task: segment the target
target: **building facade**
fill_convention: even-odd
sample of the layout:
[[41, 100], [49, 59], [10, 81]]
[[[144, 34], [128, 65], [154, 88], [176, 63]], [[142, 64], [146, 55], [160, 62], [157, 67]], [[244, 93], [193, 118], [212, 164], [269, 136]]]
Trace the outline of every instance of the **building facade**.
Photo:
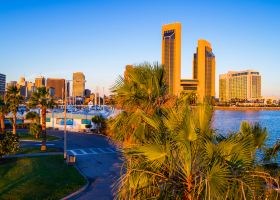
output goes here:
[[260, 73], [254, 70], [245, 70], [243, 71], [230, 71], [226, 74], [223, 74], [219, 76], [219, 98], [221, 102], [228, 102], [233, 100], [236, 101], [245, 101], [243, 100], [250, 101], [260, 99], [262, 98], [261, 93], [261, 77]]
[[73, 73], [73, 96], [75, 96], [84, 97], [85, 85], [85, 75], [81, 72], [77, 72]]
[[2, 74], [0, 74], [0, 95], [4, 95], [5, 94], [6, 80], [6, 75]]
[[46, 85], [46, 81], [44, 77], [43, 76], [39, 76], [35, 78], [35, 85], [37, 88], [40, 87], [45, 87]]
[[181, 86], [180, 87], [181, 75], [181, 23], [174, 23], [172, 24], [163, 25], [162, 28], [162, 63], [165, 69], [168, 88], [169, 94], [178, 95], [180, 94]]
[[215, 95], [215, 55], [213, 54], [211, 45], [208, 41], [204, 40], [198, 40], [198, 44], [196, 53], [194, 54], [193, 63], [193, 78], [194, 80], [198, 80], [197, 90], [197, 94], [199, 99], [202, 100], [206, 97], [214, 97]]
[[7, 88], [13, 86], [17, 86], [17, 81], [11, 81], [6, 84]]
[[18, 84], [19, 88], [21, 86], [26, 86], [26, 84], [25, 77], [20, 77]]
[[[53, 97], [57, 98], [62, 99], [64, 98], [65, 84], [65, 79], [57, 78], [48, 78], [47, 81], [47, 89], [53, 88], [52, 91], [54, 93]], [[69, 95], [68, 86], [67, 88], [67, 96]]]

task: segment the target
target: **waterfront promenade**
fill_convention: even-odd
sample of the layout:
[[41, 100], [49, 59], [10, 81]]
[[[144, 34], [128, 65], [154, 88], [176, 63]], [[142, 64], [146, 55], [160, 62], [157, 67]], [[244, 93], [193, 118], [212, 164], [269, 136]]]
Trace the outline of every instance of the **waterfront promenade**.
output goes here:
[[238, 106], [214, 106], [214, 109], [217, 110], [223, 110], [238, 111], [252, 111], [267, 110], [280, 110], [280, 107], [252, 107], [248, 106], [244, 107]]

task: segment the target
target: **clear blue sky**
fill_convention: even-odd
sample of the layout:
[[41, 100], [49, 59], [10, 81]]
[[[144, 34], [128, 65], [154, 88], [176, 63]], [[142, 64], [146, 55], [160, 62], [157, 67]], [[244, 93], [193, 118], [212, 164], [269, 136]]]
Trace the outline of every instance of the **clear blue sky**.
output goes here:
[[108, 88], [113, 84], [118, 75], [122, 74], [126, 64], [136, 64], [146, 61], [150, 62], [161, 61], [161, 25], [173, 22], [182, 22], [182, 78], [191, 78], [192, 70], [192, 57], [197, 45], [197, 40], [202, 38], [211, 42], [213, 50], [216, 56], [216, 91], [218, 95], [218, 75], [229, 70], [255, 69], [262, 73], [263, 95], [273, 95], [280, 96], [280, 66], [279, 62], [280, 50], [280, 1], [274, 0], [225, 0], [221, 1], [209, 0], [174, 0], [170, 1], [158, 0], [10, 0], [0, 0], [0, 73], [7, 74], [7, 80], [18, 80], [20, 76], [25, 76], [27, 80], [34, 81], [34, 76], [41, 75], [48, 77], [58, 77], [70, 79], [74, 71], [83, 71], [86, 75], [86, 87], [95, 90], [96, 86]]

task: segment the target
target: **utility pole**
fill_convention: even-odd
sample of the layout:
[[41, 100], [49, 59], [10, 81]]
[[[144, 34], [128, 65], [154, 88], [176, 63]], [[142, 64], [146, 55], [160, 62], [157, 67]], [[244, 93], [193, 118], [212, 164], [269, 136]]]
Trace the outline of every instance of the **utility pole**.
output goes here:
[[67, 91], [66, 93], [67, 85], [67, 80], [65, 80], [64, 95], [64, 158], [66, 161], [67, 155], [67, 148], [66, 150], [67, 144], [67, 139], [66, 126], [66, 122], [67, 116], [66, 118], [67, 113], [66, 115], [67, 100], [67, 93], [66, 95]]

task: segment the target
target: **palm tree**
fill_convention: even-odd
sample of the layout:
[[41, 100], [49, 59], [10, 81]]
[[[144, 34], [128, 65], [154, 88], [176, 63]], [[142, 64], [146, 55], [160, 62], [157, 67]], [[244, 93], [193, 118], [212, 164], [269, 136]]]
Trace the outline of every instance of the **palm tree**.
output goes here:
[[15, 86], [11, 86], [9, 87], [8, 87], [6, 95], [6, 101], [8, 104], [8, 111], [12, 112], [13, 116], [12, 124], [13, 128], [13, 134], [16, 135], [16, 127], [17, 113], [19, 105], [24, 102], [24, 100], [22, 96], [20, 94], [20, 89]]
[[38, 114], [36, 112], [32, 111], [26, 114], [25, 118], [31, 120], [32, 123], [30, 123], [30, 133], [34, 135], [36, 139], [37, 139], [42, 131], [41, 128], [40, 122], [40, 118]]
[[263, 140], [256, 140], [252, 135], [241, 131], [237, 133], [222, 137], [218, 136], [211, 127], [212, 109], [209, 104], [201, 104], [195, 107], [189, 105], [187, 98], [178, 98], [170, 96], [166, 93], [166, 87], [164, 79], [164, 72], [161, 66], [144, 65], [128, 71], [125, 79], [120, 78], [113, 89], [117, 103], [123, 107], [124, 111], [109, 122], [110, 134], [116, 141], [121, 142], [125, 158], [124, 163], [124, 171], [117, 185], [118, 189], [117, 199], [248, 199], [265, 198], [270, 197], [275, 199], [278, 194], [271, 185], [278, 187], [278, 182], [265, 172], [256, 170], [255, 164], [256, 150], [262, 146]]
[[29, 107], [36, 107], [41, 108], [41, 117], [42, 135], [42, 143], [41, 150], [44, 151], [46, 150], [46, 135], [47, 137], [46, 128], [46, 112], [48, 108], [53, 108], [55, 104], [52, 98], [51, 99], [49, 93], [48, 89], [45, 88], [47, 87], [40, 87], [34, 92], [33, 92], [30, 98], [29, 103]]
[[97, 116], [92, 117], [92, 122], [96, 124], [97, 128], [97, 133], [100, 133], [100, 129], [102, 126], [102, 125], [105, 121], [104, 117], [101, 115], [95, 115]]
[[4, 133], [5, 131], [5, 116], [8, 112], [8, 106], [7, 101], [6, 103], [2, 97], [1, 95], [0, 98], [0, 121], [1, 133]]

